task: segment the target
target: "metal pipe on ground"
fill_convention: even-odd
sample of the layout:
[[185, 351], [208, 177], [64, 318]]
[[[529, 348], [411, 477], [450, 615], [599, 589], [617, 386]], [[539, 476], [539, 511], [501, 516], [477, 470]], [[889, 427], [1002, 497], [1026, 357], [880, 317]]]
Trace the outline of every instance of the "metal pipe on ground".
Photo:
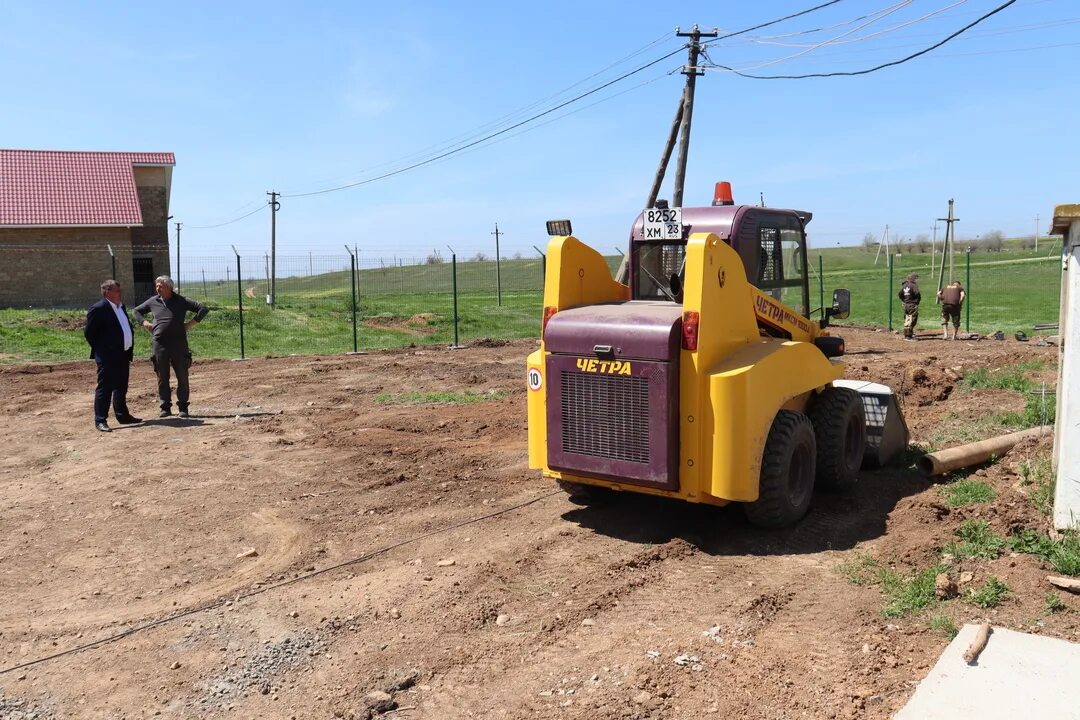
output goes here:
[[1018, 432], [1008, 434], [925, 455], [919, 458], [916, 463], [917, 468], [923, 475], [930, 477], [954, 470], [967, 467], [985, 462], [1008, 451], [1023, 440], [1053, 434], [1053, 426], [1046, 425]]

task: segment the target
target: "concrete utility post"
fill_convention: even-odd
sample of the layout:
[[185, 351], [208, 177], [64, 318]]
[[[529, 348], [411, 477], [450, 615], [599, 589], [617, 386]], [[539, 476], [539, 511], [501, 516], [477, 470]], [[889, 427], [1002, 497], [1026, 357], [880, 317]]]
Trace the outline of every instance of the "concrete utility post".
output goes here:
[[275, 190], [267, 193], [271, 198], [269, 202], [271, 210], [272, 225], [271, 230], [271, 253], [270, 262], [268, 303], [273, 307], [276, 305], [276, 214], [280, 207], [280, 203], [277, 199], [279, 195]]
[[1056, 480], [1054, 511], [1054, 524], [1057, 529], [1080, 527], [1080, 421], [1080, 204], [1057, 205], [1054, 212], [1050, 234], [1062, 234], [1063, 240], [1059, 334], [1060, 339], [1053, 463]]
[[948, 202], [949, 209], [947, 218], [938, 218], [938, 222], [947, 222], [946, 235], [943, 243], [941, 265], [937, 289], [940, 290], [945, 286], [944, 277], [946, 253], [949, 258], [950, 282], [953, 278], [953, 246], [955, 234], [953, 226], [954, 222], [959, 222], [959, 218], [954, 218], [954, 200], [950, 199]]
[[177, 262], [175, 282], [175, 288], [178, 293], [180, 289], [180, 279], [181, 275], [180, 268], [180, 254], [181, 250], [180, 246], [182, 222], [175, 222], [176, 232], [177, 254]]

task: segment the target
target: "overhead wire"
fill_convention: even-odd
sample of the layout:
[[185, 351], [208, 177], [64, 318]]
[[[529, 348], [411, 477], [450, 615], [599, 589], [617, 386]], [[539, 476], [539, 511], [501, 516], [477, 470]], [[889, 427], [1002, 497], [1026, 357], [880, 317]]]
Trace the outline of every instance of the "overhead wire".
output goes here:
[[[295, 193], [282, 193], [281, 198], [300, 198], [330, 193], [368, 184], [413, 170], [436, 162], [496, 138], [559, 110], [569, 105], [594, 94], [675, 55], [685, 49], [685, 44], [665, 55], [583, 93], [541, 112], [535, 114], [509, 126], [470, 141], [456, 144], [445, 151], [394, 170], [364, 179], [314, 191]], [[716, 40], [727, 39], [786, 21], [841, 2], [841, 0], [828, 0], [828, 1], [789, 15], [720, 36]], [[663, 36], [629, 56], [632, 57], [662, 41]], [[604, 73], [610, 66], [589, 77]]]
[[[454, 136], [403, 157], [374, 165], [361, 172], [373, 172], [379, 169], [423, 158], [433, 153], [438, 153], [455, 148], [501, 125], [525, 114], [529, 111], [561, 96], [581, 85], [619, 66], [671, 38], [670, 33], [665, 33], [634, 51], [611, 63], [597, 71], [554, 93], [481, 125], [471, 130]], [[301, 193], [285, 193], [296, 198]], [[686, 46], [681, 44], [680, 49]]]
[[1009, 0], [988, 12], [937, 42], [919, 51], [902, 58], [857, 71], [838, 71], [826, 73], [810, 73], [799, 75], [753, 75], [722, 64], [715, 64], [710, 67], [702, 68], [708, 70], [720, 70], [750, 79], [768, 80], [789, 79], [800, 79], [866, 75], [885, 68], [899, 65], [926, 54], [947, 43], [956, 37], [1001, 11], [1014, 4], [1018, 0]]
[[[845, 32], [838, 36], [822, 41], [804, 49], [799, 52], [742, 69], [742, 71], [759, 69], [777, 64], [800, 57], [820, 48], [840, 42], [843, 38], [867, 27], [911, 4], [914, 0], [904, 0], [890, 8], [885, 12], [868, 20], [864, 23]], [[960, 0], [961, 3], [968, 0]]]
[[373, 177], [320, 190], [302, 193], [282, 194], [281, 198], [298, 198], [324, 194], [364, 185], [404, 173], [423, 166], [428, 165], [516, 129], [598, 92], [663, 61], [682, 51], [685, 47], [680, 47], [674, 51], [621, 75], [614, 79], [552, 107], [502, 129], [434, 156]]
[[911, 19], [890, 27], [881, 29], [871, 33], [857, 37], [843, 39], [839, 38], [814, 45], [795, 43], [759, 43], [769, 45], [775, 45], [783, 47], [798, 47], [814, 49], [827, 45], [831, 46], [861, 42], [885, 35], [924, 21], [966, 3], [971, 0], [959, 0], [955, 3], [937, 9], [917, 18]]
[[265, 209], [268, 206], [264, 203], [253, 210], [230, 220], [216, 224], [200, 226], [190, 225], [184, 225], [184, 230], [205, 229], [212, 229], [230, 225], [251, 216], [260, 211]]

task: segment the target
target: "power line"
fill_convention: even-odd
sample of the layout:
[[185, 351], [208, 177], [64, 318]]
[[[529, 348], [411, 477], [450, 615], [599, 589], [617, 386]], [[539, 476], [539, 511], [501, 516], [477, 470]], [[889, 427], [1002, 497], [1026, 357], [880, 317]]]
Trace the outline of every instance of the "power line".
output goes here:
[[185, 229], [211, 229], [221, 227], [232, 224], [248, 217], [266, 208], [266, 205], [261, 205], [254, 210], [233, 219], [221, 223], [205, 226], [191, 226], [185, 225]]
[[[488, 131], [525, 114], [529, 111], [561, 96], [573, 89], [645, 52], [670, 38], [670, 33], [665, 33], [654, 40], [599, 70], [552, 94], [475, 128], [397, 159], [374, 165], [360, 172], [371, 172], [417, 159], [424, 158], [433, 153], [437, 153], [455, 148], [483, 134]], [[286, 196], [295, 197], [302, 194], [286, 194]]]
[[836, 4], [842, 0], [832, 0], [793, 14], [741, 30], [723, 35], [702, 45], [704, 47], [726, 39], [747, 33], [807, 14], [826, 7]]
[[[687, 46], [683, 46], [667, 54], [588, 91], [580, 94], [551, 108], [535, 114], [509, 126], [466, 143], [456, 145], [445, 151], [394, 170], [369, 178], [310, 192], [284, 194], [280, 197], [297, 198], [325, 194], [368, 184], [407, 172], [420, 167], [431, 164], [505, 134], [602, 90], [667, 59], [682, 51]], [[838, 3], [842, 0], [829, 0], [818, 5], [783, 17], [720, 36], [717, 40], [730, 38], [795, 18]], [[658, 38], [634, 53], [570, 87], [571, 88], [644, 51], [660, 42], [662, 38]], [[508, 116], [514, 117], [517, 113]]]
[[504, 134], [538, 119], [602, 90], [663, 61], [682, 51], [683, 46], [665, 55], [641, 66], [597, 87], [576, 96], [553, 107], [538, 113], [507, 127], [470, 142], [427, 159], [413, 163], [401, 168], [366, 179], [316, 191], [284, 195], [280, 197], [299, 198], [329, 193], [367, 184], [390, 177], [427, 165]]
[[[807, 54], [819, 48], [844, 42], [843, 38], [871, 25], [881, 19], [909, 5], [914, 0], [906, 0], [893, 6], [886, 11], [847, 31], [838, 36], [814, 44], [800, 51], [787, 56], [768, 61], [742, 70], [757, 69], [781, 63]], [[961, 3], [968, 0], [960, 0]]]
[[940, 41], [928, 47], [901, 59], [884, 63], [874, 67], [856, 71], [841, 71], [826, 73], [815, 73], [800, 75], [775, 75], [765, 76], [748, 74], [727, 66], [718, 64], [706, 69], [721, 69], [744, 78], [765, 80], [782, 79], [799, 79], [865, 75], [885, 68], [902, 64], [930, 52], [943, 45], [972, 27], [1012, 5], [1017, 0], [1008, 0], [1008, 1], [951, 34]]

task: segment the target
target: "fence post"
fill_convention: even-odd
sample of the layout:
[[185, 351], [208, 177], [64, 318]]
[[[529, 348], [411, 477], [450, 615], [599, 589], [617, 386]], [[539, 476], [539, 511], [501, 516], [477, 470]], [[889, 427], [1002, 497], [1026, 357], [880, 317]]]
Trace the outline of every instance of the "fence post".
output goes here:
[[236, 256], [237, 278], [237, 285], [240, 331], [240, 339], [241, 359], [245, 359], [244, 323], [243, 320], [243, 303], [242, 299], [243, 295], [241, 272], [241, 258], [234, 245], [232, 247], [233, 251]]
[[821, 317], [823, 321], [825, 317], [824, 296], [823, 258], [822, 260], [822, 254], [819, 253], [818, 261], [819, 293], [819, 302]]
[[107, 244], [107, 249], [111, 259], [111, 273], [110, 277], [114, 280], [116, 279], [116, 261], [114, 252], [112, 248], [111, 249], [111, 244]]
[[541, 269], [541, 292], [543, 292], [546, 281], [546, 255], [540, 249], [533, 245], [534, 248], [542, 258]]
[[346, 249], [350, 256], [351, 262], [351, 282], [350, 286], [351, 302], [353, 349], [354, 354], [358, 352], [357, 321], [357, 295], [356, 291], [357, 283], [357, 270], [356, 257], [347, 245], [345, 245]]
[[454, 339], [454, 343], [452, 347], [456, 348], [459, 347], [459, 323], [458, 300], [456, 260], [456, 253], [448, 246], [451, 251], [452, 283], [453, 307]]
[[970, 326], [971, 282], [970, 278], [971, 276], [970, 270], [971, 266], [970, 259], [971, 253], [971, 249], [969, 246], [966, 253], [966, 286], [965, 319], [965, 331], [970, 333]]
[[892, 292], [894, 281], [893, 277], [894, 259], [893, 254], [889, 252], [888, 259], [888, 268], [889, 272], [888, 289], [888, 330], [893, 332], [893, 292]]

